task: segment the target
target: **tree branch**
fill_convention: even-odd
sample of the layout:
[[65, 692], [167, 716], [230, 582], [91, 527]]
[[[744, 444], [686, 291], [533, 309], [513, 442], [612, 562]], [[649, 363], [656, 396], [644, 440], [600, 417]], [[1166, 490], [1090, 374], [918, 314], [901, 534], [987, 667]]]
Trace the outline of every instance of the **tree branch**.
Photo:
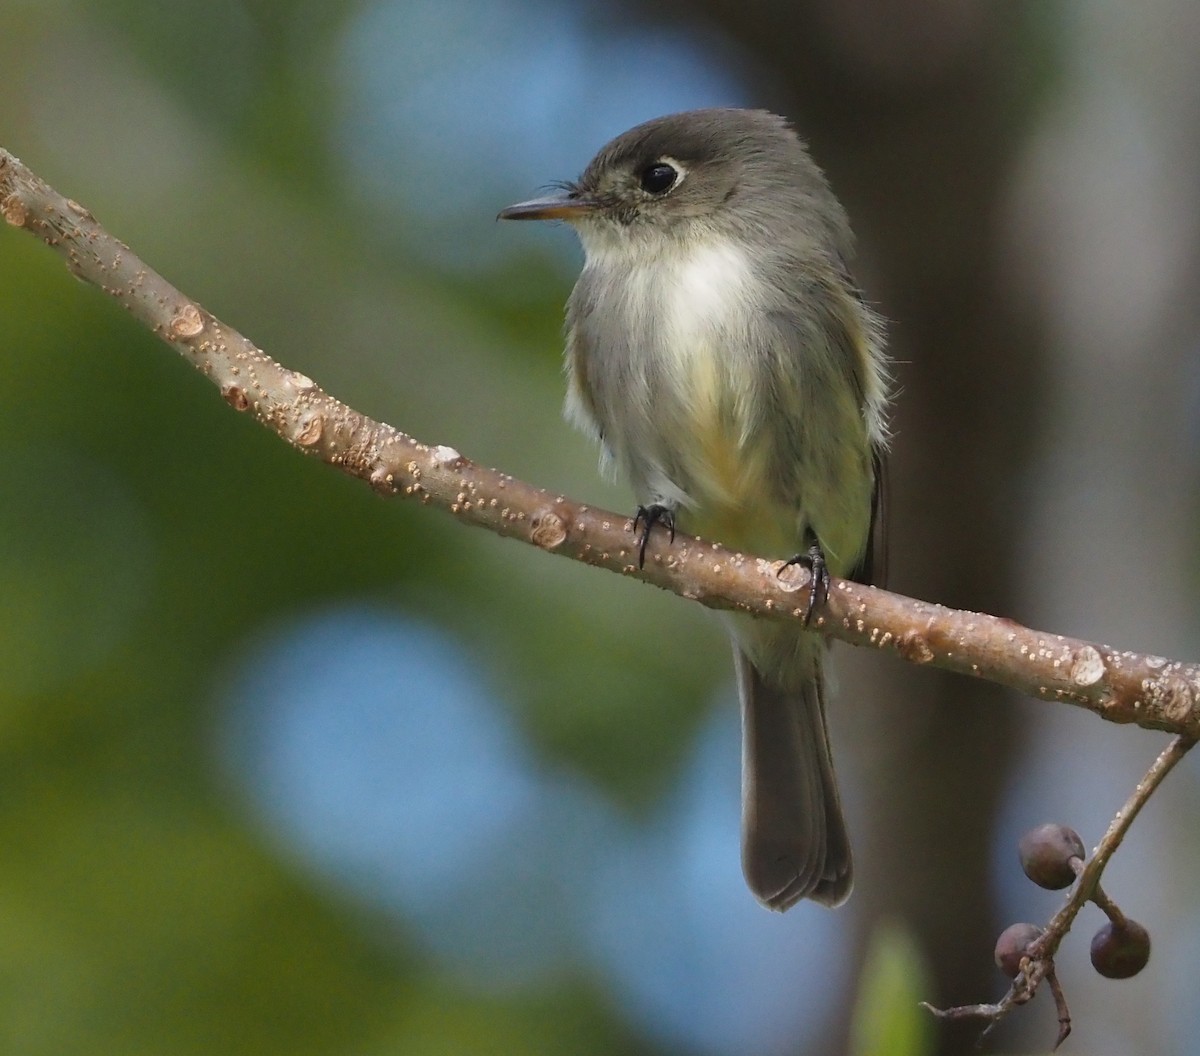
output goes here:
[[[807, 570], [727, 550], [720, 545], [680, 534], [670, 547], [649, 549], [646, 569], [637, 569], [631, 519], [553, 494], [466, 459], [451, 447], [428, 445], [360, 413], [323, 392], [312, 380], [286, 368], [168, 283], [102, 227], [85, 208], [58, 193], [0, 147], [0, 212], [9, 224], [35, 234], [65, 259], [70, 272], [108, 293], [211, 380], [234, 409], [248, 412], [293, 446], [363, 480], [382, 494], [407, 496], [444, 509], [463, 521], [571, 558], [653, 584], [714, 609], [735, 610], [773, 619], [802, 620], [810, 584]], [[1192, 740], [1200, 736], [1200, 666], [1027, 629], [1007, 619], [943, 607], [835, 578], [826, 605], [815, 622], [824, 634], [857, 646], [871, 646], [910, 661], [984, 678], [1040, 698], [1075, 704], [1112, 721], [1172, 732]]]

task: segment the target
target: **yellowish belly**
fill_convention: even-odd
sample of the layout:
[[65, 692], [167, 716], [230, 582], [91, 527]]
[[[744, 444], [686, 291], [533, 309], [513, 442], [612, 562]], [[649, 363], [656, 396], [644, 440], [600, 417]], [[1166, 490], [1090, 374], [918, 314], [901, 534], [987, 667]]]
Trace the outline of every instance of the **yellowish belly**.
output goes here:
[[809, 465], [801, 482], [793, 472], [780, 479], [780, 455], [770, 425], [747, 426], [747, 416], [738, 405], [736, 385], [714, 357], [697, 357], [693, 363], [686, 410], [676, 418], [671, 434], [685, 479], [678, 482], [690, 501], [679, 512], [679, 528], [745, 553], [776, 559], [791, 558], [805, 549], [804, 525], [817, 535], [834, 574], [847, 575], [862, 553], [870, 523], [871, 481], [868, 454], [852, 441], [826, 444], [821, 460]]
[[781, 505], [769, 473], [769, 458], [761, 439], [756, 443], [743, 436], [727, 407], [701, 401], [693, 404], [691, 439], [687, 458], [688, 492], [696, 504], [680, 514], [681, 528], [745, 553], [786, 558], [799, 551], [797, 509]]

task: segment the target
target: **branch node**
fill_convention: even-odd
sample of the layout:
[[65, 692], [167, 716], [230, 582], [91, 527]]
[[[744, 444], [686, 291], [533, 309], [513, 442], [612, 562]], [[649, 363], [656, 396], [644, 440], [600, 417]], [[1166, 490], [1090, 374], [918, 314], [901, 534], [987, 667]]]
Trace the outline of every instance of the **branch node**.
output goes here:
[[314, 413], [304, 422], [295, 436], [295, 442], [298, 446], [307, 447], [315, 445], [320, 439], [324, 431], [325, 419], [321, 413]]
[[237, 385], [229, 384], [221, 388], [221, 395], [232, 408], [238, 411], [245, 411], [249, 409], [250, 405], [250, 401], [245, 389]]
[[172, 318], [169, 325], [170, 334], [173, 339], [187, 339], [194, 338], [202, 332], [204, 327], [203, 317], [199, 309], [194, 304], [188, 303], [183, 305]]
[[566, 522], [556, 513], [552, 511], [543, 511], [536, 514], [531, 521], [530, 540], [541, 549], [552, 550], [560, 546], [567, 539], [567, 529]]
[[1105, 666], [1102, 656], [1096, 648], [1090, 645], [1087, 645], [1076, 651], [1073, 657], [1069, 676], [1076, 686], [1085, 687], [1094, 685], [1102, 679], [1105, 672]]
[[442, 467], [452, 469], [460, 468], [465, 461], [462, 455], [452, 447], [444, 445], [436, 445], [431, 452], [434, 463]]
[[15, 193], [6, 197], [0, 205], [0, 210], [6, 222], [15, 227], [25, 227], [28, 222], [28, 209]]
[[813, 579], [812, 572], [803, 565], [798, 563], [775, 562], [771, 563], [777, 568], [776, 576], [781, 590], [788, 592], [795, 592], [809, 587]]
[[910, 662], [918, 665], [927, 663], [934, 659], [934, 654], [925, 636], [913, 629], [896, 638], [896, 648], [901, 657]]

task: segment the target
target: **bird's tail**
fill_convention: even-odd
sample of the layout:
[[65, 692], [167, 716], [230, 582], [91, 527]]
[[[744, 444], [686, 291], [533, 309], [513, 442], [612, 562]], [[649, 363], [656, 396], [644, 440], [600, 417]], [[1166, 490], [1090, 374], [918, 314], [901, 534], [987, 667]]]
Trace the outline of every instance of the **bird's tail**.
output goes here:
[[801, 641], [790, 640], [788, 649], [753, 650], [753, 660], [735, 638], [735, 655], [743, 724], [742, 860], [746, 882], [757, 899], [772, 910], [783, 911], [804, 897], [832, 907], [844, 902], [852, 886], [851, 853], [834, 774], [825, 717], [824, 643], [814, 635], [803, 634]]

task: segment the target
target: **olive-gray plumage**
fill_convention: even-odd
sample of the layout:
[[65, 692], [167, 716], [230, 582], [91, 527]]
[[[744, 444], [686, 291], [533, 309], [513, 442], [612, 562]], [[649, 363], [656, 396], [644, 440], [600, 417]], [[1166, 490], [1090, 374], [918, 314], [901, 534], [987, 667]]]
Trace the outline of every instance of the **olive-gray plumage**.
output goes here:
[[[800, 140], [783, 119], [762, 111], [723, 109], [675, 114], [639, 125], [608, 143], [562, 195], [512, 206], [501, 217], [569, 220], [581, 238], [586, 260], [567, 310], [567, 416], [602, 444], [603, 462], [631, 482], [637, 501], [657, 518], [756, 556], [789, 559], [816, 544], [832, 574], [878, 582], [882, 560], [880, 465], [885, 438], [886, 381], [881, 325], [858, 294], [846, 271], [853, 244], [845, 214]], [[834, 776], [825, 718], [824, 642], [799, 626], [730, 616], [743, 721], [743, 867], [749, 887], [764, 904], [779, 911], [806, 897], [834, 906], [850, 893], [851, 857]]]

